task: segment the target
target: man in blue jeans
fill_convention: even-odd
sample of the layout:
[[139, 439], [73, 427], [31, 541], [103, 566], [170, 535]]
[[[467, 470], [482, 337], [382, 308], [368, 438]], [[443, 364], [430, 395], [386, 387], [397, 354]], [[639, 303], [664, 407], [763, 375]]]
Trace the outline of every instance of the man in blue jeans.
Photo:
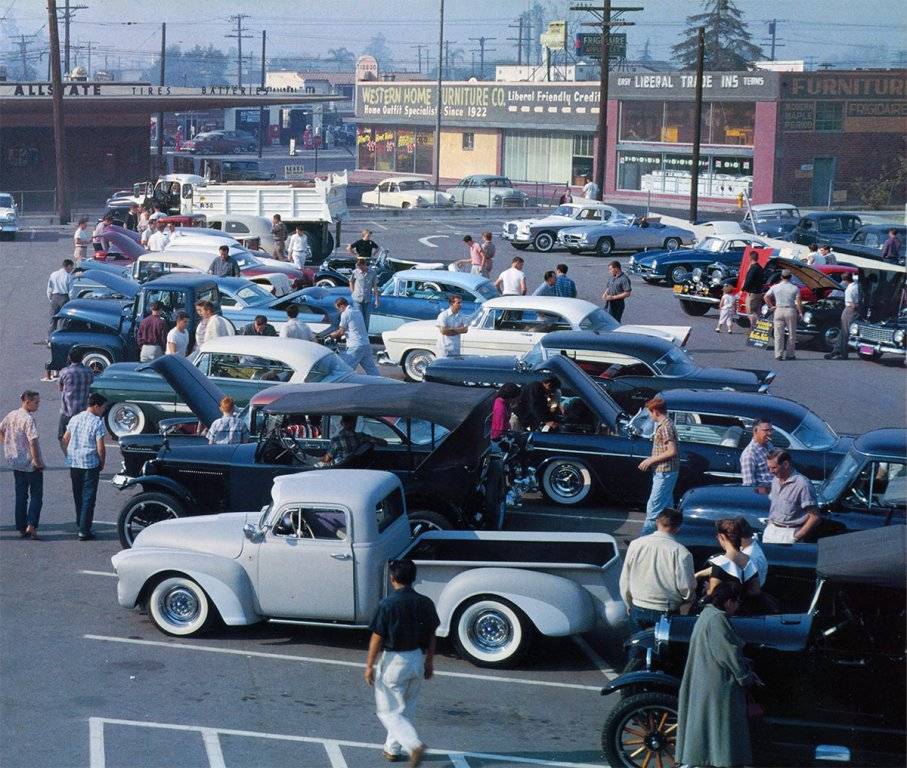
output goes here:
[[640, 535], [644, 536], [655, 532], [655, 520], [660, 512], [673, 504], [673, 493], [679, 474], [679, 450], [677, 434], [673, 422], [668, 415], [666, 403], [659, 395], [646, 402], [645, 406], [656, 426], [653, 436], [652, 455], [637, 466], [642, 471], [652, 471], [652, 486], [646, 509], [646, 519]]
[[39, 392], [27, 390], [20, 396], [20, 407], [6, 415], [0, 423], [0, 440], [7, 463], [13, 472], [15, 487], [15, 525], [21, 537], [38, 538], [37, 530], [43, 501], [43, 474], [44, 464], [39, 443], [38, 432], [34, 416], [40, 405]]
[[106, 456], [104, 440], [106, 433], [102, 417], [107, 400], [101, 394], [93, 393], [88, 397], [87, 408], [70, 419], [67, 429], [62, 439], [62, 445], [67, 455], [67, 461], [70, 467], [70, 476], [76, 513], [79, 541], [86, 541], [95, 538], [91, 531], [100, 473], [104, 467]]

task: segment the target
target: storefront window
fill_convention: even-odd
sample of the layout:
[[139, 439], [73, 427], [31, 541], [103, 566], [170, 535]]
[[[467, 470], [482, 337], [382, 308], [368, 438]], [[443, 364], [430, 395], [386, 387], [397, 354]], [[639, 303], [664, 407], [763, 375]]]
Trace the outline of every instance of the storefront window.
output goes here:
[[619, 137], [621, 141], [633, 141], [656, 142], [661, 141], [664, 116], [664, 101], [622, 101], [620, 112], [620, 126]]
[[372, 128], [360, 126], [357, 129], [357, 145], [358, 163], [357, 167], [362, 170], [375, 170], [375, 146]]
[[815, 131], [841, 131], [843, 127], [843, 102], [816, 101], [815, 111]]
[[396, 164], [395, 168], [398, 173], [411, 173], [414, 171], [415, 151], [415, 132], [411, 129], [400, 129], [397, 131], [396, 144]]
[[738, 193], [749, 189], [752, 183], [753, 175], [753, 159], [749, 157], [716, 157], [711, 158], [712, 175], [711, 175], [709, 192], [710, 196], [723, 198], [736, 197]]
[[394, 131], [389, 128], [375, 128], [374, 136], [375, 150], [375, 170], [380, 171], [393, 171], [395, 158], [395, 144]]
[[660, 185], [663, 165], [663, 155], [654, 153], [631, 152], [618, 154], [618, 185], [619, 189], [636, 190], [647, 190], [652, 189], [653, 179], [657, 177]]
[[508, 131], [504, 134], [504, 173], [514, 181], [534, 181], [563, 184], [571, 180], [572, 163], [574, 144], [574, 136], [532, 131]]
[[595, 134], [590, 133], [588, 134], [578, 134], [574, 136], [573, 143], [573, 151], [571, 177], [571, 183], [574, 185], [581, 185], [585, 183], [585, 176], [592, 176], [593, 172], [594, 154], [594, 146]]
[[[692, 158], [691, 154], [647, 153], [630, 151], [618, 153], [618, 187], [622, 189], [673, 195], [689, 196], [691, 190], [692, 172]], [[720, 198], [733, 198], [750, 187], [752, 183], [752, 157], [701, 156], [699, 174], [699, 194], [705, 197]]]
[[434, 134], [430, 132], [417, 131], [415, 135], [415, 164], [414, 173], [428, 175], [433, 173], [434, 163]]
[[704, 142], [717, 145], [736, 145], [753, 146], [753, 140], [755, 120], [755, 104], [743, 102], [714, 102], [711, 106], [710, 136], [707, 141], [704, 137]]
[[[661, 135], [662, 142], [669, 143], [685, 143], [692, 144], [694, 140], [695, 104], [691, 102], [666, 102], [664, 126]], [[701, 143], [709, 143], [709, 122], [710, 104], [704, 102], [701, 117]]]

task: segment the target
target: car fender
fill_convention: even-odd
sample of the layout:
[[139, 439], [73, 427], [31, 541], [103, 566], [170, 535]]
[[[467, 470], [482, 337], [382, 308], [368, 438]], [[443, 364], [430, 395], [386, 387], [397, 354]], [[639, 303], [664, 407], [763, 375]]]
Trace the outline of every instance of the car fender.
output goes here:
[[257, 613], [253, 587], [248, 575], [237, 560], [196, 552], [153, 547], [145, 548], [140, 546], [116, 553], [111, 559], [118, 576], [117, 596], [119, 604], [124, 607], [134, 607], [147, 596], [147, 587], [159, 576], [166, 574], [182, 574], [196, 582], [205, 590], [226, 625], [243, 625], [255, 623], [263, 618]]
[[123, 490], [131, 487], [140, 486], [144, 492], [162, 491], [174, 495], [187, 506], [195, 506], [196, 502], [193, 496], [184, 486], [170, 478], [158, 475], [144, 475], [127, 479], [119, 488]]
[[621, 675], [609, 682], [601, 691], [601, 695], [609, 695], [627, 688], [661, 691], [675, 695], [680, 691], [681, 679], [660, 671], [642, 670]]
[[517, 568], [479, 568], [468, 570], [451, 579], [443, 589], [436, 603], [441, 624], [436, 634], [443, 637], [449, 635], [453, 618], [458, 608], [470, 598], [482, 595], [502, 598], [513, 604], [526, 614], [541, 634], [549, 636], [569, 636], [591, 630], [596, 625], [597, 614], [592, 595], [580, 585], [566, 578], [547, 573]]

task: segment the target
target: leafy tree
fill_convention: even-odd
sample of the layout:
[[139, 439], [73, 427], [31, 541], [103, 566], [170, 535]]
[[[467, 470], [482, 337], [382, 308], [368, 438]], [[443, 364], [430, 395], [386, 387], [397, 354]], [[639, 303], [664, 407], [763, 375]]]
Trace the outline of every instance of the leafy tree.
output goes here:
[[393, 55], [384, 35], [379, 33], [373, 36], [364, 50], [364, 53], [371, 55], [376, 59], [381, 69], [391, 69], [393, 66]]
[[[167, 85], [197, 87], [214, 84], [224, 84], [235, 80], [235, 56], [231, 62], [224, 52], [210, 45], [206, 49], [198, 45], [184, 53], [177, 45], [166, 48], [165, 81]], [[143, 78], [152, 83], [159, 82], [160, 58], [159, 55], [143, 74]]]
[[697, 35], [699, 26], [705, 28], [704, 70], [747, 70], [751, 61], [762, 58], [764, 54], [759, 46], [751, 42], [751, 37], [740, 11], [732, 0], [701, 0], [703, 12], [687, 17], [688, 27], [684, 33], [684, 39], [672, 48], [676, 60], [684, 69], [695, 69], [697, 56]]
[[355, 54], [345, 47], [341, 47], [334, 49], [329, 49], [328, 52], [327, 61], [340, 64], [351, 63], [355, 61]]

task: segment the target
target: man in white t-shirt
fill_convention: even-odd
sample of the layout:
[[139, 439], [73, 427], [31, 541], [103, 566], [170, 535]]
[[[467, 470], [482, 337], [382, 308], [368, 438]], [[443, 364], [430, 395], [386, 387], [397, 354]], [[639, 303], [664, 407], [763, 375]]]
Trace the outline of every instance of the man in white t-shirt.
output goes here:
[[583, 195], [585, 199], [597, 199], [599, 191], [599, 188], [597, 184], [591, 180], [589, 176], [585, 176], [585, 183], [583, 187]]
[[298, 269], [302, 269], [311, 258], [311, 249], [307, 235], [302, 226], [296, 226], [296, 231], [288, 238], [286, 246], [289, 256]]
[[503, 271], [496, 280], [495, 285], [499, 292], [503, 295], [526, 295], [527, 291], [525, 277], [523, 273], [524, 259], [518, 256], [512, 259], [512, 266], [508, 269]]
[[366, 374], [377, 376], [381, 375], [375, 361], [364, 319], [358, 308], [351, 306], [347, 299], [341, 297], [335, 300], [335, 306], [340, 313], [339, 328], [329, 335], [334, 338], [346, 337], [346, 350], [340, 357], [354, 370], [361, 365]]
[[149, 236], [147, 246], [150, 251], [154, 251], [156, 252], [163, 251], [169, 239], [164, 224], [157, 222], [151, 226], [155, 226], [155, 231]]
[[308, 325], [298, 320], [299, 308], [296, 304], [292, 304], [286, 308], [288, 319], [281, 328], [279, 332], [279, 337], [299, 339], [313, 342], [317, 341], [315, 335]]
[[176, 316], [176, 324], [168, 333], [166, 339], [166, 354], [173, 354], [185, 357], [188, 351], [189, 335], [187, 329], [189, 317], [188, 313], [184, 311], [179, 311]]
[[436, 354], [437, 358], [448, 357], [458, 357], [460, 353], [460, 336], [466, 333], [468, 329], [460, 313], [462, 301], [460, 296], [453, 295], [448, 298], [449, 307], [438, 315], [436, 324], [438, 329], [438, 341], [436, 347]]
[[205, 321], [205, 329], [203, 343], [206, 343], [218, 337], [235, 335], [235, 332], [231, 325], [223, 316], [216, 313], [215, 308], [212, 302], [205, 300], [198, 303], [197, 308], [201, 311], [203, 323]]

